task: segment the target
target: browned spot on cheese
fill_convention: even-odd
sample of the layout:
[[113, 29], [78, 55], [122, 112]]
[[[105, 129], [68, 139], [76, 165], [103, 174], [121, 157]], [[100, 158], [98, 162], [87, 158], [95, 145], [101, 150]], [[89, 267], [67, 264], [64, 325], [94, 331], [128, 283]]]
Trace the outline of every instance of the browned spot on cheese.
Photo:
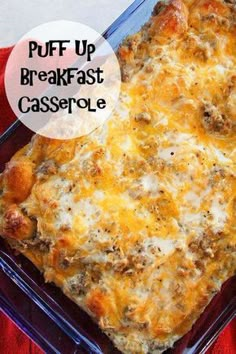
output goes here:
[[106, 311], [106, 305], [107, 301], [106, 296], [101, 290], [97, 288], [90, 292], [86, 302], [89, 309], [94, 315], [95, 317], [99, 318], [105, 315]]
[[2, 228], [2, 235], [6, 237], [13, 238], [17, 239], [18, 240], [26, 239], [32, 236], [36, 228], [35, 222], [31, 220], [21, 212], [21, 210], [14, 204], [11, 205], [11, 206], [7, 208], [5, 212], [3, 217]]
[[179, 0], [172, 0], [169, 4], [161, 3], [157, 6], [159, 7], [163, 5], [163, 8], [161, 9], [156, 17], [154, 17], [149, 30], [149, 34], [158, 40], [162, 43], [173, 38], [173, 37], [183, 35], [181, 34], [185, 33], [188, 27], [188, 12], [187, 8], [183, 2]]
[[24, 201], [29, 195], [34, 181], [33, 172], [33, 162], [26, 158], [22, 158], [18, 160], [13, 160], [8, 163], [4, 172], [3, 177], [3, 183], [5, 186], [5, 195], [6, 199], [10, 200], [17, 203]]

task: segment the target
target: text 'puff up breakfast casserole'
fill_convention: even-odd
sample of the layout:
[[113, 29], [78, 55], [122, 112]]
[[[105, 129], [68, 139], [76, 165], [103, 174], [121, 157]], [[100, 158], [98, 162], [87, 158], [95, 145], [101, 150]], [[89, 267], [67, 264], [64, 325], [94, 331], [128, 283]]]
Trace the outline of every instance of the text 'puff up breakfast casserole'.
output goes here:
[[120, 102], [112, 116], [105, 124], [88, 136], [63, 142], [37, 136], [11, 159], [1, 176], [1, 213], [0, 224], [1, 234], [11, 246], [24, 254], [43, 272], [46, 281], [53, 282], [93, 318], [123, 353], [161, 353], [188, 331], [225, 280], [235, 274], [236, 266], [236, 230], [235, 223], [236, 201], [236, 0], [174, 0], [157, 4], [149, 21], [138, 33], [126, 38], [118, 52], [123, 78]]

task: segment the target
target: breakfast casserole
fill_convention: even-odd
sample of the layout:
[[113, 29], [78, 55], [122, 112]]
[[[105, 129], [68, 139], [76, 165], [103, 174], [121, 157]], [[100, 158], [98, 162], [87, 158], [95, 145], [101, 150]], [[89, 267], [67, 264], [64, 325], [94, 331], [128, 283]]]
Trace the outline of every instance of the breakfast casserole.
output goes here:
[[236, 0], [172, 0], [157, 3], [150, 19], [139, 32], [126, 38], [117, 52], [122, 72], [122, 85], [119, 103], [112, 115], [105, 124], [86, 136], [66, 141], [53, 140], [37, 135], [7, 163], [1, 178], [0, 234], [11, 246], [29, 258], [44, 275], [46, 281], [55, 283], [71, 299], [93, 318], [121, 352], [130, 354], [159, 353], [170, 347], [189, 330], [221, 286], [236, 270], [236, 88]]

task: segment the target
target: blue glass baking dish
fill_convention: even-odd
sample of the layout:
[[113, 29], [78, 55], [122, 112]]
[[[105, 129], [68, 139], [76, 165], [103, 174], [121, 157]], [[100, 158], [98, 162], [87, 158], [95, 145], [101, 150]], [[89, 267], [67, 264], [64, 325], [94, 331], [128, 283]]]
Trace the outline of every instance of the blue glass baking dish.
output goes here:
[[[119, 353], [114, 347], [107, 336], [105, 336], [89, 317], [64, 295], [61, 291], [52, 284], [45, 284], [42, 276], [36, 268], [25, 257], [14, 252], [0, 239], [0, 308], [17, 323], [20, 328], [26, 333], [47, 353], [61, 353], [65, 354], [82, 353], [114, 354]], [[236, 277], [232, 277], [224, 284], [220, 293], [216, 295], [194, 326], [192, 330], [176, 343], [173, 349], [166, 351], [170, 354], [192, 354], [205, 352], [220, 332], [232, 319], [236, 314]], [[136, 0], [109, 28], [104, 35], [115, 50], [126, 36], [137, 31], [149, 18], [156, 0]], [[26, 144], [32, 136], [32, 132], [22, 125], [20, 121], [16, 121], [0, 138], [0, 170], [4, 170], [4, 165], [18, 149]]]

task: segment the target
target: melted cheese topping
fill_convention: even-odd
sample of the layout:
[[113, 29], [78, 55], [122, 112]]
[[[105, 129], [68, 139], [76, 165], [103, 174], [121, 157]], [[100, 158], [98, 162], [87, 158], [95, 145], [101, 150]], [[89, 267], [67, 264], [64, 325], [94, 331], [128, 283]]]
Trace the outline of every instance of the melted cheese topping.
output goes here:
[[[44, 273], [46, 280], [61, 286], [65, 293], [93, 317], [123, 353], [157, 353], [172, 345], [174, 341], [187, 332], [220, 286], [236, 269], [235, 249], [236, 245], [235, 227], [236, 183], [236, 136], [236, 14], [234, 6], [219, 0], [181, 1], [174, 0], [165, 6], [157, 5], [150, 21], [140, 32], [128, 38], [120, 48], [119, 53], [124, 82], [118, 107], [108, 122], [89, 136], [63, 143], [36, 136], [28, 146], [15, 155], [1, 178], [3, 188], [1, 226], [2, 234], [36, 264]], [[33, 181], [24, 192], [15, 194], [22, 184], [12, 180], [15, 174], [23, 180], [29, 165], [33, 171]], [[13, 220], [18, 220], [18, 229], [12, 226]]]

